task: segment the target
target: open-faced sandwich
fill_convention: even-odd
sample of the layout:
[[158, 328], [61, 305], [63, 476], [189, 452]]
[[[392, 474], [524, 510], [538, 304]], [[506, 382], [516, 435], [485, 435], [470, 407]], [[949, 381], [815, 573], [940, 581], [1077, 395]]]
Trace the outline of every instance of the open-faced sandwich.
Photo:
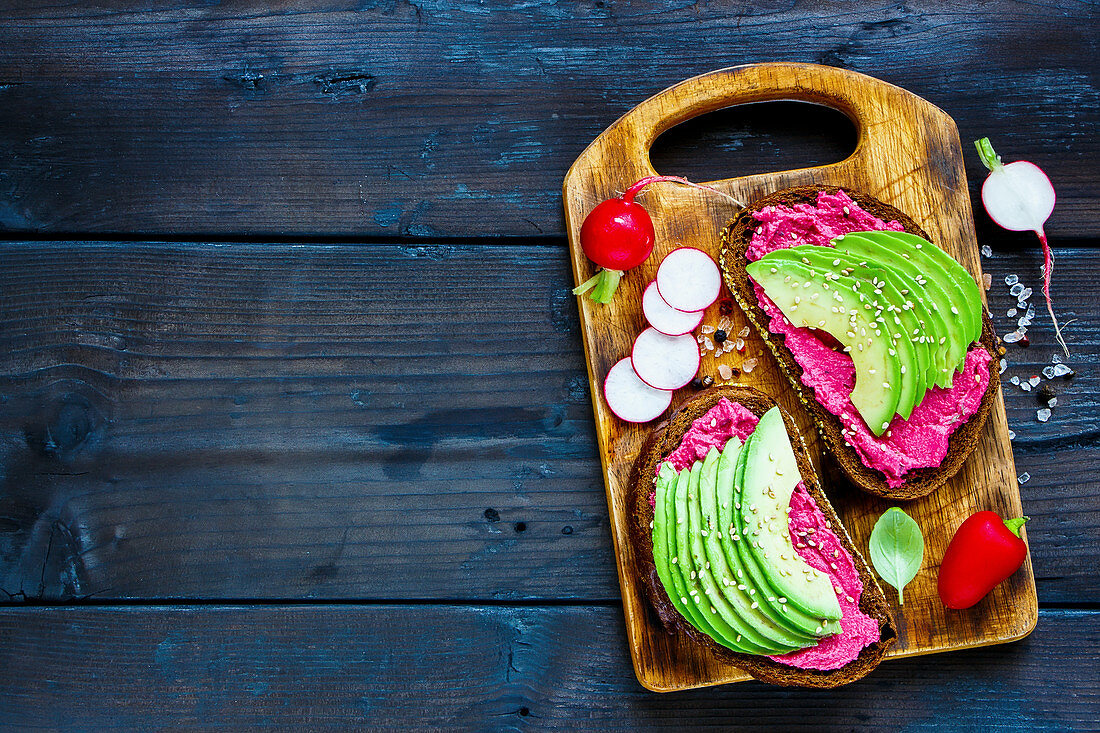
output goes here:
[[903, 212], [870, 196], [829, 187], [803, 187], [778, 191], [751, 204], [723, 230], [721, 266], [726, 284], [787, 375], [844, 472], [864, 491], [897, 500], [927, 495], [955, 474], [976, 446], [999, 386], [996, 338], [974, 278]]
[[795, 424], [769, 397], [751, 388], [726, 386], [705, 390], [689, 400], [650, 435], [633, 468], [630, 487], [631, 537], [638, 571], [653, 606], [669, 633], [681, 632], [758, 679], [776, 684], [830, 688], [859, 679], [875, 668], [897, 636], [884, 594], [824, 495]]

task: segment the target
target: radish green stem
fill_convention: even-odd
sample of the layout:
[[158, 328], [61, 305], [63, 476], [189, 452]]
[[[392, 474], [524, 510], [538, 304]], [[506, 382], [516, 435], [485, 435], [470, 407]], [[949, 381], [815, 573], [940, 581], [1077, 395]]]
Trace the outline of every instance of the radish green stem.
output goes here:
[[593, 290], [589, 297], [594, 301], [603, 304], [610, 302], [622, 276], [622, 271], [607, 269], [602, 269], [595, 275], [571, 291], [575, 295], [580, 295], [590, 290]]
[[978, 153], [984, 165], [991, 171], [995, 170], [1003, 165], [1000, 157], [995, 152], [988, 137], [984, 137], [974, 142]]

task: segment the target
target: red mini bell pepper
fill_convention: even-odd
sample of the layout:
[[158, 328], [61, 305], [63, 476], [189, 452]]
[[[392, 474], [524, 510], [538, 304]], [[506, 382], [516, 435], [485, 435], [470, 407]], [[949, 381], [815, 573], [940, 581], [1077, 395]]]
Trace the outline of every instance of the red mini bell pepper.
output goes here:
[[958, 528], [945, 553], [938, 576], [938, 592], [945, 606], [952, 609], [966, 609], [976, 604], [996, 586], [1015, 572], [1023, 563], [1027, 553], [1027, 547], [1019, 535], [1020, 527], [1030, 518], [1024, 517], [1004, 521], [993, 511], [981, 511], [967, 518]]

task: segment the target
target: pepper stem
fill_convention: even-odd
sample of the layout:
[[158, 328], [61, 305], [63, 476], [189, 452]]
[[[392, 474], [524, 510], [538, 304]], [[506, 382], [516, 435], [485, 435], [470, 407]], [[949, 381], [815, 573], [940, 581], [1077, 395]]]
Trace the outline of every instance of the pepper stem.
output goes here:
[[1014, 534], [1018, 537], [1020, 536], [1020, 529], [1030, 518], [1026, 516], [1007, 520], [1004, 521], [1005, 526]]
[[574, 295], [580, 295], [591, 290], [589, 298], [598, 303], [607, 304], [612, 299], [623, 273], [622, 271], [607, 269], [602, 269], [592, 277], [572, 290]]
[[978, 152], [983, 163], [991, 172], [1003, 166], [1001, 159], [995, 152], [988, 137], [984, 137], [974, 142]]

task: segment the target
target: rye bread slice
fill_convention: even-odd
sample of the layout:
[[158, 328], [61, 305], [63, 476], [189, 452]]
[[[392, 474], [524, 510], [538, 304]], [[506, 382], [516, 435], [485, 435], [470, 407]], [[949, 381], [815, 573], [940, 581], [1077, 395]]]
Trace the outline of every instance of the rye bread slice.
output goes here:
[[659, 578], [654, 564], [651, 523], [655, 512], [649, 498], [654, 489], [654, 478], [660, 461], [677, 447], [694, 420], [700, 418], [723, 397], [740, 404], [760, 417], [776, 404], [770, 397], [752, 388], [735, 386], [717, 386], [699, 393], [680, 405], [665, 423], [660, 424], [650, 433], [632, 469], [628, 502], [630, 513], [630, 540], [633, 546], [637, 572], [646, 590], [646, 595], [668, 633], [680, 633], [711, 650], [715, 656], [746, 671], [756, 679], [779, 685], [818, 688], [832, 688], [860, 679], [876, 667], [897, 637], [897, 631], [884, 594], [866, 561], [857, 549], [822, 490], [799, 431], [790, 416], [781, 410], [804, 484], [843, 545], [852, 557], [864, 587], [859, 606], [864, 613], [879, 621], [880, 639], [862, 650], [857, 658], [839, 669], [827, 671], [801, 669], [773, 661], [767, 657], [737, 653], [719, 644], [690, 624], [673, 606]]
[[[803, 371], [784, 344], [785, 337], [770, 332], [767, 326], [769, 318], [758, 303], [746, 267], [748, 263], [746, 251], [753, 234], [760, 223], [752, 214], [769, 205], [815, 204], [819, 190], [835, 194], [837, 186], [789, 188], [772, 193], [753, 202], [725, 227], [721, 235], [722, 245], [720, 264], [725, 283], [752, 324], [768, 346], [805, 407], [810, 413], [830, 452], [843, 471], [854, 484], [866, 492], [894, 500], [911, 500], [931, 493], [956, 474], [980, 441], [983, 428], [1000, 386], [998, 348], [999, 342], [988, 314], [983, 307], [983, 328], [979, 344], [991, 354], [988, 385], [978, 409], [967, 422], [958, 427], [949, 439], [948, 451], [939, 466], [912, 470], [905, 475], [903, 485], [891, 489], [882, 473], [865, 465], [857, 452], [843, 437], [841, 421], [818, 402], [812, 390], [801, 382]], [[910, 233], [930, 239], [917, 223], [900, 210], [868, 195], [844, 189], [846, 193], [866, 211], [886, 221], [896, 220]]]

